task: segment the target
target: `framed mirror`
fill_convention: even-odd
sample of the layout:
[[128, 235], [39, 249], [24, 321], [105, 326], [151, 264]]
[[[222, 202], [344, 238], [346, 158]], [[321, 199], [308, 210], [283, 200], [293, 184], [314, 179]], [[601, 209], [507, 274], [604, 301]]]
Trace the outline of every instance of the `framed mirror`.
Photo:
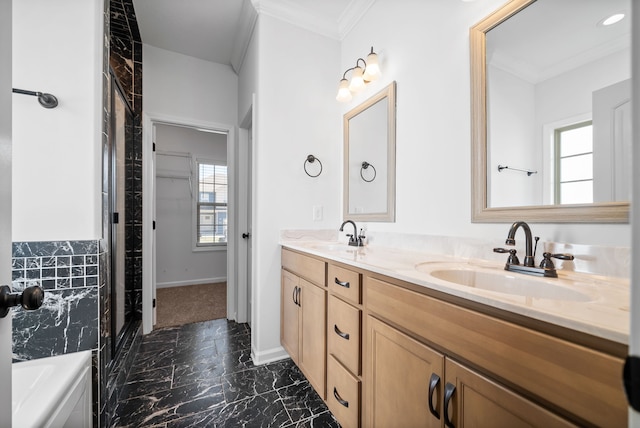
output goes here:
[[345, 114], [343, 120], [344, 144], [344, 185], [343, 218], [364, 221], [395, 222], [395, 173], [396, 83], [393, 82], [384, 89], [360, 105]]
[[[516, 219], [531, 222], [628, 223], [631, 179], [631, 115], [630, 0], [512, 0], [470, 29], [471, 70], [472, 222], [510, 222]], [[616, 14], [627, 14], [618, 24], [604, 25], [605, 19]]]

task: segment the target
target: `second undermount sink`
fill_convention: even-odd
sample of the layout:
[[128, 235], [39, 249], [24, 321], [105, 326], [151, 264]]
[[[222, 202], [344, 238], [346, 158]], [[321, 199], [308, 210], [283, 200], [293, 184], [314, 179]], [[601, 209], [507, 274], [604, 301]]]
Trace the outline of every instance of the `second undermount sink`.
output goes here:
[[469, 287], [506, 294], [535, 298], [579, 302], [584, 302], [592, 300], [590, 296], [577, 290], [565, 287], [561, 285], [544, 280], [535, 280], [519, 275], [515, 275], [504, 273], [482, 271], [470, 269], [454, 268], [448, 269], [440, 269], [432, 270], [428, 273], [432, 276], [441, 280]]

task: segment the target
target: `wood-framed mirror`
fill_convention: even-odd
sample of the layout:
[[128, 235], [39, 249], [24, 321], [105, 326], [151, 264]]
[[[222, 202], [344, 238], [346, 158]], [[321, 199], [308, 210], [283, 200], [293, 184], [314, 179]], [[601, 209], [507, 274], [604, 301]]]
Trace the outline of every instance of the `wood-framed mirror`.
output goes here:
[[[516, 219], [531, 222], [566, 223], [627, 223], [629, 218], [631, 171], [630, 153], [631, 148], [630, 127], [622, 129], [624, 121], [630, 124], [630, 65], [630, 0], [592, 0], [589, 7], [577, 6], [570, 0], [512, 0], [470, 29], [471, 72], [472, 222], [510, 222]], [[590, 128], [591, 149], [584, 149], [591, 160], [591, 177], [586, 173], [571, 173], [563, 163], [562, 130], [583, 125]], [[628, 13], [619, 26], [603, 27], [602, 22], [609, 12]], [[574, 181], [591, 188], [591, 198], [572, 200], [578, 193]], [[608, 111], [600, 101], [604, 92], [617, 92], [618, 97]], [[614, 122], [603, 124], [602, 116], [614, 116]], [[574, 96], [573, 87], [583, 87], [585, 92]], [[577, 81], [591, 75], [597, 76], [593, 81]], [[589, 37], [592, 47], [579, 44]], [[538, 58], [545, 64], [533, 63]], [[520, 123], [525, 131], [516, 129]], [[523, 141], [532, 143], [521, 147]], [[567, 195], [566, 199], [559, 198], [560, 194]], [[579, 31], [590, 31], [589, 36]]]
[[396, 85], [395, 80], [382, 90], [344, 115], [343, 120], [344, 156], [343, 201], [343, 218], [358, 221], [395, 222], [395, 177]]

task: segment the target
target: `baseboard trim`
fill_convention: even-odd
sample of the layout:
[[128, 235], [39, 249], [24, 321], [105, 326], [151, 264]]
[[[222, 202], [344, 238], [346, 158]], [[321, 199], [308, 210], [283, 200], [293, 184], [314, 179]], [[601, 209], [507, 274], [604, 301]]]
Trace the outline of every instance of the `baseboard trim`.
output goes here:
[[252, 349], [251, 353], [251, 357], [255, 365], [261, 365], [285, 359], [290, 357], [289, 355], [282, 346], [278, 346], [280, 347], [270, 349], [265, 351], [257, 352]]
[[211, 278], [191, 280], [159, 283], [156, 284], [156, 288], [165, 288], [182, 286], [193, 285], [205, 284], [212, 283], [219, 283], [228, 281], [226, 277], [220, 277], [216, 278]]

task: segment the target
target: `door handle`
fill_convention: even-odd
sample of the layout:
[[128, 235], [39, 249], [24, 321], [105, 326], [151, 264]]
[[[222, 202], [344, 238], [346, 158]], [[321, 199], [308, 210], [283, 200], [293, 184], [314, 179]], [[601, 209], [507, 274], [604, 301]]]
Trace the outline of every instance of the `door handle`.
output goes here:
[[250, 233], [242, 233], [242, 237], [243, 239], [247, 239], [250, 238]]
[[440, 419], [440, 416], [433, 404], [433, 396], [436, 389], [440, 381], [440, 377], [436, 374], [432, 373], [429, 383], [428, 404], [430, 412], [438, 419]]
[[[445, 384], [444, 403], [444, 407], [443, 411], [444, 415], [444, 423], [447, 428], [454, 428], [454, 425], [449, 416], [448, 408], [451, 400], [456, 390], [456, 386], [450, 383]], [[455, 414], [455, 408], [454, 411]]]
[[40, 308], [44, 299], [44, 290], [38, 286], [33, 286], [25, 288], [22, 293], [11, 293], [11, 290], [9, 286], [4, 285], [0, 287], [0, 318], [4, 318], [8, 314], [11, 307], [21, 305], [26, 310], [34, 310]]

